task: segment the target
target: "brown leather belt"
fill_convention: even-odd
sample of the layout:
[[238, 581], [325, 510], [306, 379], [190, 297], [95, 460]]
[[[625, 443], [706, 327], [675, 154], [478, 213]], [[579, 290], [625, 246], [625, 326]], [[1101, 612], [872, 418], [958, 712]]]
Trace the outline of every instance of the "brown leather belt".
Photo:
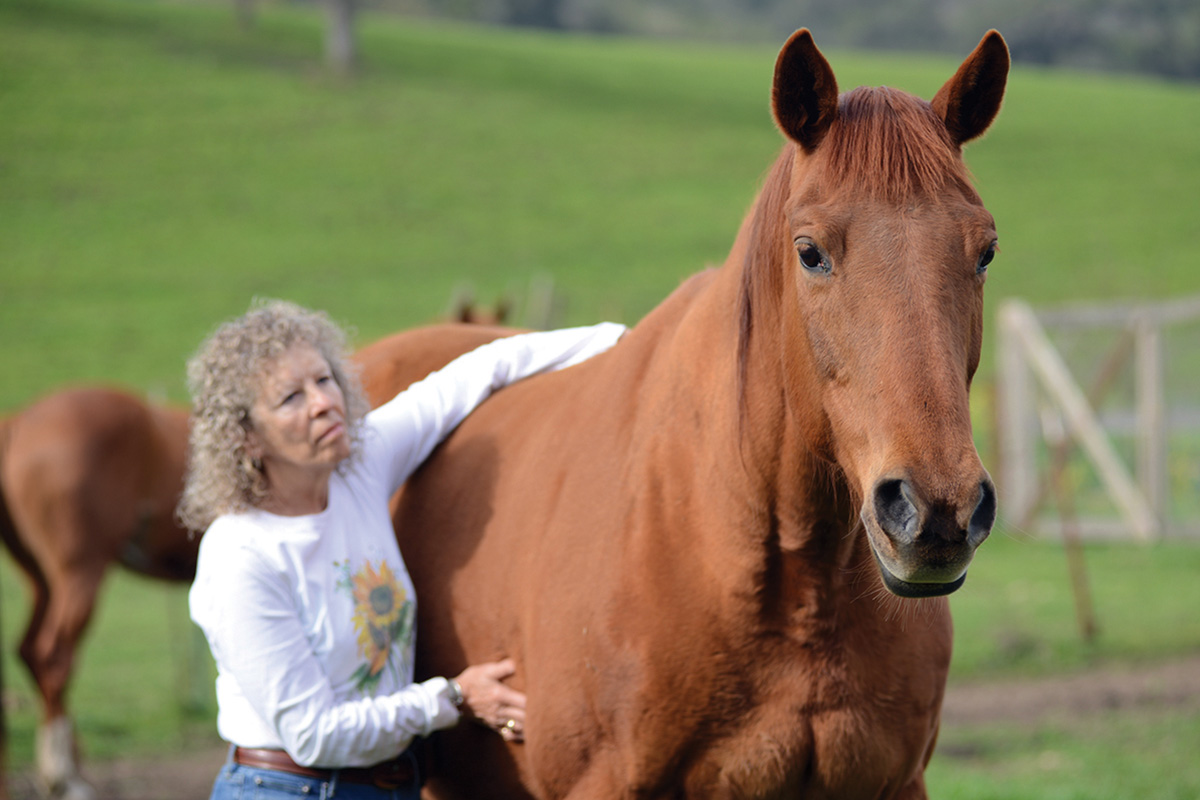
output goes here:
[[405, 751], [395, 758], [369, 767], [350, 767], [333, 770], [303, 766], [295, 763], [284, 750], [234, 747], [233, 758], [234, 763], [255, 768], [270, 769], [325, 781], [333, 780], [335, 773], [339, 782], [369, 785], [384, 789], [396, 789], [411, 785], [420, 780], [415, 756], [409, 751]]

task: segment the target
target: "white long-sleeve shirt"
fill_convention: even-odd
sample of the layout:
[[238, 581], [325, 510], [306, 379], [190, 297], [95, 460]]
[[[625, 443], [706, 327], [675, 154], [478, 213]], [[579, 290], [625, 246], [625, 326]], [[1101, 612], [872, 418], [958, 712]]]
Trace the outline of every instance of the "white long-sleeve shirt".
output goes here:
[[459, 718], [445, 677], [413, 684], [416, 602], [411, 581], [398, 548], [388, 509], [389, 498], [441, 441], [494, 390], [531, 375], [576, 364], [612, 346], [626, 328], [606, 322], [597, 326], [523, 335], [497, 340], [459, 358], [365, 416], [361, 449], [331, 476], [327, 507], [318, 514], [287, 517], [256, 509], [217, 518], [202, 537], [195, 581], [189, 595], [191, 617], [205, 632], [217, 666], [218, 731], [225, 740], [243, 747], [284, 749], [299, 764], [333, 768], [374, 764], [402, 753], [412, 739], [455, 724]]

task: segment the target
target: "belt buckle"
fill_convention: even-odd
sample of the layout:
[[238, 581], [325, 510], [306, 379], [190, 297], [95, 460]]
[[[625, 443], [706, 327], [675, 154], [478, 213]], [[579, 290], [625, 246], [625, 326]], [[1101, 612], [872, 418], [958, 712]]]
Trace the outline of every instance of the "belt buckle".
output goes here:
[[402, 755], [401, 758], [373, 766], [370, 772], [373, 785], [380, 789], [393, 790], [404, 787], [411, 783], [415, 775], [413, 765]]

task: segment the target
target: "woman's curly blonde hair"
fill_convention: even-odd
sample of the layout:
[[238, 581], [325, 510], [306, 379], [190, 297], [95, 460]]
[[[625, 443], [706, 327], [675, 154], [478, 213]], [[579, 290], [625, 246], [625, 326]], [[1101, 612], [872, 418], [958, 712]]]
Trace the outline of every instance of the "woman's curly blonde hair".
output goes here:
[[244, 316], [220, 325], [188, 362], [188, 381], [192, 399], [188, 465], [183, 492], [176, 513], [181, 523], [191, 531], [203, 531], [221, 514], [238, 512], [260, 504], [268, 489], [263, 471], [246, 453], [246, 436], [250, 423], [250, 412], [270, 363], [296, 343], [310, 344], [325, 358], [345, 398], [347, 427], [353, 453], [358, 452], [361, 418], [370, 409], [354, 366], [347, 359], [347, 336], [324, 312], [312, 311], [286, 301], [257, 299]]

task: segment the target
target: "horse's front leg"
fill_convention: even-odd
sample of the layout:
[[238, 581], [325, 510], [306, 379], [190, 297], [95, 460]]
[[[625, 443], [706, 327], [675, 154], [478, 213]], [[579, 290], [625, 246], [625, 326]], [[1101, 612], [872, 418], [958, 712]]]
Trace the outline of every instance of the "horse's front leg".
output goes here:
[[[924, 772], [933, 756], [940, 731], [940, 716], [939, 721], [935, 723], [935, 731], [927, 746], [922, 760], [916, 773], [908, 783], [903, 786], [895, 796], [895, 800], [928, 800], [928, 794], [924, 777]], [[940, 714], [940, 698], [939, 700], [939, 712]]]
[[923, 773], [919, 773], [895, 795], [895, 800], [928, 800], [928, 795], [924, 778]]

